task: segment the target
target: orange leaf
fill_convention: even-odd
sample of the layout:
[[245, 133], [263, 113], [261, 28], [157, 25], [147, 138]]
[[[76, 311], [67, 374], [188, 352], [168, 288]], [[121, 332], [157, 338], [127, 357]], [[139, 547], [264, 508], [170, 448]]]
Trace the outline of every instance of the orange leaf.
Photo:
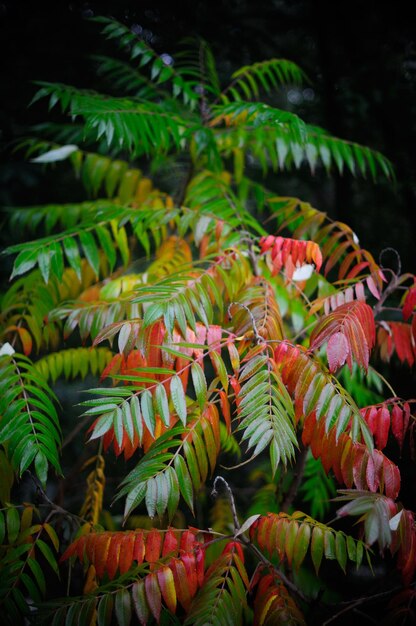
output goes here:
[[174, 614], [176, 610], [177, 600], [174, 579], [172, 571], [168, 566], [164, 566], [157, 570], [157, 576], [159, 585], [162, 595], [164, 601], [168, 609]]

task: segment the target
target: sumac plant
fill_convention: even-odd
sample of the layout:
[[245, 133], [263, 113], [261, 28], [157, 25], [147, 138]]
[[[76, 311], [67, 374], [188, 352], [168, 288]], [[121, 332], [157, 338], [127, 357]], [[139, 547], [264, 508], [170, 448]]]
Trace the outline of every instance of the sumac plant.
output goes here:
[[[41, 125], [42, 138], [24, 138], [20, 144], [35, 167], [49, 177], [74, 175], [85, 189], [85, 201], [10, 209], [6, 215], [10, 234], [23, 240], [4, 251], [14, 259], [11, 282], [1, 298], [0, 397], [1, 490], [0, 535], [2, 624], [39, 623], [74, 625], [184, 624], [188, 625], [346, 623], [357, 611], [381, 616], [390, 625], [414, 617], [416, 538], [414, 513], [402, 504], [400, 465], [414, 463], [415, 400], [398, 397], [380, 370], [393, 359], [411, 368], [416, 358], [416, 277], [376, 261], [346, 224], [334, 221], [302, 199], [279, 196], [264, 184], [275, 172], [303, 168], [356, 176], [393, 177], [390, 163], [377, 151], [340, 139], [271, 104], [273, 92], [304, 81], [303, 71], [287, 60], [273, 59], [238, 69], [224, 86], [207, 43], [190, 41], [174, 55], [158, 54], [125, 25], [103, 18], [96, 20], [127, 60], [95, 57], [97, 73], [115, 96], [42, 82], [34, 101], [45, 101], [67, 119]], [[69, 405], [78, 405], [80, 420], [73, 417]]]

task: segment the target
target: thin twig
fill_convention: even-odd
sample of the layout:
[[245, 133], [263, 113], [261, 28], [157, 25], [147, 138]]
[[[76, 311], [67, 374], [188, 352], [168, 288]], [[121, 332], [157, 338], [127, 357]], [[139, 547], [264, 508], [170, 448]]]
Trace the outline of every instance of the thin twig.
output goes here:
[[42, 498], [46, 505], [50, 507], [51, 511], [48, 516], [49, 517], [55, 514], [60, 514], [75, 520], [79, 524], [80, 522], [84, 523], [88, 522], [84, 518], [72, 513], [67, 510], [56, 504], [48, 497], [43, 488], [38, 478], [32, 472], [28, 471], [29, 474], [36, 487], [36, 490], [39, 496]]
[[219, 494], [216, 487], [218, 481], [221, 481], [226, 489], [229, 500], [232, 513], [233, 521], [234, 525], [234, 529], [237, 530], [241, 527], [238, 518], [237, 512], [236, 510], [234, 497], [231, 489], [227, 481], [221, 476], [216, 476], [211, 493], [211, 497], [215, 497]]
[[285, 574], [266, 558], [260, 550], [252, 543], [246, 538], [243, 535], [240, 539], [261, 561], [268, 568], [276, 573], [276, 574], [291, 591], [304, 601], [307, 602], [307, 598], [303, 593]]
[[379, 593], [372, 596], [365, 596], [357, 599], [353, 601], [348, 602], [347, 605], [323, 623], [322, 626], [326, 626], [332, 623], [342, 615], [348, 612], [353, 610], [357, 607], [363, 604], [377, 600], [383, 597], [386, 597], [399, 590], [401, 587], [396, 587], [384, 592]]
[[232, 306], [238, 306], [242, 308], [246, 311], [250, 318], [252, 325], [254, 335], [257, 343], [259, 344], [265, 342], [265, 339], [259, 334], [255, 320], [251, 310], [245, 305], [236, 301], [234, 301], [229, 304], [227, 311], [228, 316], [231, 318], [232, 316], [230, 312]]
[[287, 512], [291, 506], [295, 498], [303, 477], [306, 461], [308, 451], [308, 447], [304, 447], [301, 443], [300, 451], [298, 455], [294, 469], [294, 479], [286, 496], [282, 506], [282, 511]]

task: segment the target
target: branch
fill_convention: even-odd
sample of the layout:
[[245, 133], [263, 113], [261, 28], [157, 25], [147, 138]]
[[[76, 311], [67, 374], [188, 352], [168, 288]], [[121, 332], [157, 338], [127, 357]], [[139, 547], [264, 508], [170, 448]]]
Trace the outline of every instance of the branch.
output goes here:
[[282, 506], [282, 511], [287, 512], [291, 506], [295, 498], [301, 482], [302, 480], [305, 467], [308, 450], [308, 447], [304, 447], [301, 443], [300, 451], [298, 455], [294, 469], [294, 479], [286, 496]]
[[374, 601], [384, 597], [386, 597], [402, 588], [400, 587], [396, 587], [384, 592], [383, 592], [370, 596], [365, 596], [352, 601], [346, 602], [347, 605], [323, 623], [322, 626], [326, 626], [334, 622], [337, 618], [346, 613], [355, 609], [359, 606], [365, 603]]
[[235, 531], [239, 529], [240, 525], [237, 514], [234, 497], [231, 489], [227, 481], [221, 476], [217, 476], [214, 481], [213, 488], [211, 492], [211, 497], [217, 497], [218, 493], [216, 486], [218, 481], [221, 481], [225, 487], [229, 499], [233, 518], [234, 528]]

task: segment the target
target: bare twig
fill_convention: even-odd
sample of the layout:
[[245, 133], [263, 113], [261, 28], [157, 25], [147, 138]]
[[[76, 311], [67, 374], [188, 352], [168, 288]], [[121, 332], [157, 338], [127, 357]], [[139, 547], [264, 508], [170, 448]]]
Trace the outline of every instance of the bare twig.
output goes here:
[[238, 518], [233, 494], [231, 489], [227, 481], [221, 476], [217, 476], [214, 481], [213, 488], [211, 492], [211, 497], [217, 497], [218, 493], [217, 489], [217, 485], [218, 481], [221, 481], [226, 489], [229, 500], [233, 518], [234, 528], [236, 530], [240, 529], [240, 524]]
[[390, 595], [400, 589], [400, 587], [396, 587], [386, 591], [370, 596], [365, 596], [352, 601], [347, 602], [345, 606], [339, 611], [323, 623], [322, 626], [326, 626], [332, 623], [336, 620], [342, 615], [350, 611], [352, 611], [358, 607], [368, 602], [371, 602]]
[[265, 339], [259, 334], [257, 327], [256, 322], [252, 313], [250, 309], [245, 305], [239, 302], [234, 301], [229, 304], [227, 312], [228, 316], [231, 318], [232, 316], [230, 312], [232, 306], [238, 306], [242, 308], [246, 311], [250, 318], [252, 325], [254, 336], [258, 344], [264, 343]]
[[[238, 538], [238, 540], [250, 549], [266, 567], [275, 572], [276, 574], [291, 591], [304, 601], [308, 601], [306, 597], [287, 576], [267, 559], [264, 555], [248, 538], [241, 534]], [[221, 476], [216, 476], [211, 494], [215, 498], [218, 493], [216, 487], [218, 481], [222, 482], [227, 492], [230, 503], [233, 518], [234, 528], [235, 532], [240, 529], [240, 525], [236, 510], [234, 498], [232, 491], [227, 481]]]
[[271, 570], [275, 572], [276, 574], [291, 591], [304, 601], [307, 602], [307, 598], [303, 593], [285, 574], [266, 558], [260, 550], [244, 536], [242, 536], [241, 540], [259, 559], [263, 564]]
[[300, 451], [298, 455], [294, 469], [294, 479], [286, 496], [282, 506], [282, 511], [287, 512], [292, 504], [295, 498], [302, 479], [305, 467], [308, 449], [301, 444]]

